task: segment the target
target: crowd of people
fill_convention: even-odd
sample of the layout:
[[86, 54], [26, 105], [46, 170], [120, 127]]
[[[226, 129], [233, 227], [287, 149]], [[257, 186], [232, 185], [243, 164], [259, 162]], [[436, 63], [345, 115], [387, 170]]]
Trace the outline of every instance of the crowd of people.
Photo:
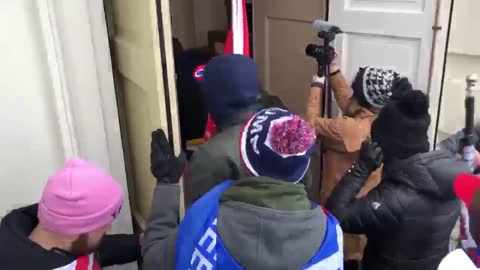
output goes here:
[[[473, 262], [461, 249], [450, 253], [450, 236], [464, 206], [468, 213], [468, 232], [474, 244], [480, 240], [480, 179], [471, 174], [475, 170], [460, 157], [462, 131], [442, 143], [439, 150], [431, 151], [428, 135], [431, 120], [428, 98], [422, 91], [414, 90], [408, 79], [393, 70], [374, 67], [361, 67], [350, 86], [338, 66], [332, 63], [330, 78], [333, 93], [343, 116], [332, 119], [322, 117], [325, 78], [313, 77], [304, 119], [285, 108], [272, 107], [263, 101], [256, 66], [252, 59], [239, 55], [225, 55], [214, 58], [206, 65], [200, 88], [207, 109], [219, 132], [195, 152], [188, 163], [185, 154], [175, 155], [162, 130], [153, 131], [151, 142], [151, 171], [156, 181], [151, 210], [144, 235], [107, 235], [124, 202], [120, 186], [108, 173], [88, 162], [78, 159], [72, 160], [48, 180], [40, 201], [36, 204], [15, 210], [3, 218], [0, 228], [0, 269], [100, 269], [107, 266], [140, 261], [144, 269], [302, 269], [425, 270], [476, 269], [475, 253]], [[318, 140], [324, 149], [324, 161], [318, 201], [308, 197], [312, 181], [310, 171], [311, 157]], [[184, 175], [185, 215], [182, 220], [179, 213], [181, 193], [179, 182]], [[480, 167], [480, 154], [475, 165]]]

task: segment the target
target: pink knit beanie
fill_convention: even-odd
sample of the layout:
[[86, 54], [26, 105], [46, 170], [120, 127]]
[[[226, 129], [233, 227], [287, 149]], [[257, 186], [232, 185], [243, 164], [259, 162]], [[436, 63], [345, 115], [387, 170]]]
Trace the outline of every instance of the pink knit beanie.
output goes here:
[[65, 166], [56, 174], [50, 177], [42, 195], [38, 212], [39, 223], [46, 229], [52, 232], [64, 235], [77, 235], [92, 232], [108, 224], [112, 223], [119, 213], [123, 200], [121, 188], [119, 184], [107, 173], [101, 169], [85, 161], [79, 159], [75, 159], [67, 162]]

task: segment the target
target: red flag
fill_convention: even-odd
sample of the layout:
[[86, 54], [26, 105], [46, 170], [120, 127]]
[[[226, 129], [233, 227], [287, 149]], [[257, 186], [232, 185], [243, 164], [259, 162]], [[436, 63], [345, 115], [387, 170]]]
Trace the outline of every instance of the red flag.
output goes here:
[[[224, 54], [241, 54], [245, 55], [250, 56], [249, 37], [248, 20], [246, 10], [245, 0], [231, 0], [232, 8], [231, 7], [232, 15], [232, 20], [231, 27], [228, 32], [224, 47]], [[209, 114], [208, 118], [206, 128], [204, 135], [204, 140], [205, 142], [215, 135], [216, 131], [216, 126]]]

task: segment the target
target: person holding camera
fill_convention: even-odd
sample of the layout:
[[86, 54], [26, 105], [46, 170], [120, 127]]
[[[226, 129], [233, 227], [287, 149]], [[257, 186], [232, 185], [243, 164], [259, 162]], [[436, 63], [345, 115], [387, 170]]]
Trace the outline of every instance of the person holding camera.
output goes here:
[[[380, 110], [392, 95], [412, 90], [412, 87], [407, 78], [401, 78], [398, 73], [392, 70], [372, 67], [360, 68], [350, 88], [338, 66], [334, 61], [330, 66], [331, 71], [330, 82], [335, 98], [343, 116], [332, 119], [328, 119], [321, 116], [323, 105], [324, 78], [313, 77], [307, 109], [307, 119], [315, 129], [324, 151], [320, 198], [320, 204], [325, 205], [332, 191], [357, 158], [361, 143], [369, 136], [371, 124]], [[344, 235], [345, 243], [344, 249], [347, 269], [356, 269], [362, 258], [363, 250], [366, 242], [365, 237], [358, 235]], [[361, 197], [378, 184], [380, 177], [380, 171], [376, 169], [356, 196]]]
[[[449, 240], [450, 234], [460, 214], [460, 203], [453, 190], [455, 176], [471, 171], [468, 164], [454, 156], [450, 151], [440, 150], [429, 152], [428, 130], [431, 120], [428, 110], [428, 97], [420, 91], [416, 90], [393, 97], [381, 111], [372, 125], [371, 138], [363, 142], [358, 159], [339, 183], [329, 198], [326, 207], [340, 222], [345, 233], [366, 234], [368, 241], [362, 262], [363, 269], [376, 270], [406, 269], [413, 270], [435, 270], [449, 250]], [[382, 182], [362, 198], [355, 197], [373, 172], [383, 164]]]

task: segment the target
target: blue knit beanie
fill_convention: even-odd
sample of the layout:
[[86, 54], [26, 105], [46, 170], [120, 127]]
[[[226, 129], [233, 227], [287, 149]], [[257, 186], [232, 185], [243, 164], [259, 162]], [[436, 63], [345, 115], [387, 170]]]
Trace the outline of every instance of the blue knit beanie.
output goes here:
[[316, 138], [315, 133], [311, 126], [297, 115], [278, 108], [269, 108], [261, 111], [248, 120], [240, 136], [240, 151], [242, 160], [247, 169], [255, 176], [265, 176], [294, 183], [298, 183], [303, 178], [309, 167], [310, 162], [310, 158]]
[[260, 86], [258, 76], [257, 67], [255, 63], [251, 58], [241, 55], [229, 54], [231, 55], [224, 55], [213, 58], [205, 67], [202, 75], [201, 84], [201, 93], [208, 110], [215, 123], [219, 123], [223, 119], [228, 118], [235, 113], [239, 111], [255, 104], [258, 100], [260, 92]]

